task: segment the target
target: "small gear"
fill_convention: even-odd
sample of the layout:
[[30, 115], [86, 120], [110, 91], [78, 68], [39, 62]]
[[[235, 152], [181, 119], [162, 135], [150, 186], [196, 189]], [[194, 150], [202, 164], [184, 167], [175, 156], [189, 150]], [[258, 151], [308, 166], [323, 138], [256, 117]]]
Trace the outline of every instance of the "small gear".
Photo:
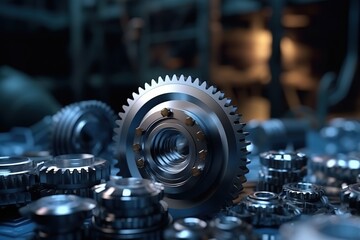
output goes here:
[[27, 203], [31, 201], [31, 195], [29, 191], [30, 188], [37, 183], [36, 169], [33, 166], [33, 162], [29, 158], [23, 157], [8, 157], [0, 157], [0, 206], [15, 204], [23, 204]]
[[37, 224], [36, 239], [89, 239], [84, 237], [81, 229], [86, 218], [96, 206], [96, 203], [93, 199], [83, 198], [73, 195], [54, 195], [50, 196], [44, 197], [23, 207], [19, 210], [22, 215], [30, 218]]
[[282, 192], [282, 186], [287, 183], [302, 181], [307, 173], [307, 158], [305, 154], [297, 152], [270, 151], [260, 154], [260, 162], [262, 165], [259, 171], [259, 179], [257, 187], [257, 191], [270, 191], [278, 193]]
[[109, 147], [112, 142], [113, 130], [116, 118], [114, 113], [109, 106], [102, 102], [94, 100], [92, 100], [74, 103], [65, 107], [53, 116], [52, 133], [51, 137], [52, 153], [54, 155], [81, 153], [90, 153], [98, 156], [109, 151]]
[[325, 195], [325, 191], [323, 187], [311, 183], [301, 182], [295, 183], [289, 183], [284, 185], [282, 194], [280, 195], [284, 201], [287, 201], [292, 204], [300, 208], [303, 214], [310, 214], [327, 213], [332, 211], [331, 207], [330, 207], [328, 198]]
[[296, 152], [272, 151], [268, 151], [270, 152], [265, 152], [261, 154], [260, 155], [260, 163], [264, 166], [271, 168], [278, 169], [300, 169], [306, 166], [307, 164], [307, 157], [304, 153]]
[[98, 208], [93, 211], [92, 229], [94, 233], [95, 239], [161, 239], [161, 235], [162, 231], [170, 221], [170, 217], [168, 214], [166, 202], [162, 201], [164, 194], [162, 185], [146, 179], [128, 178], [112, 177], [110, 181], [93, 187], [94, 196], [98, 203]]
[[282, 223], [294, 220], [300, 217], [301, 212], [300, 209], [293, 205], [282, 201], [276, 193], [265, 191], [258, 191], [249, 195], [238, 204], [228, 209], [228, 215], [238, 217], [243, 220], [257, 227], [272, 227], [281, 225]]
[[167, 75], [164, 80], [160, 77], [157, 82], [153, 80], [150, 85], [146, 84], [144, 89], [140, 88], [138, 93], [133, 93], [133, 98], [128, 100], [128, 105], [123, 106], [124, 111], [119, 113], [120, 119], [117, 123], [115, 142], [115, 155], [119, 162], [120, 171], [119, 175], [129, 177], [147, 178], [163, 184], [165, 188], [165, 201], [169, 204], [170, 212], [174, 218], [180, 218], [188, 216], [198, 216], [205, 213], [212, 214], [227, 204], [232, 204], [232, 200], [236, 198], [243, 189], [242, 185], [246, 180], [245, 175], [248, 171], [246, 166], [247, 144], [243, 130], [244, 125], [240, 121], [240, 117], [236, 112], [236, 108], [230, 104], [230, 100], [224, 97], [224, 94], [212, 86], [208, 86], [206, 82], [201, 83], [198, 79], [186, 78], [181, 75], [178, 79], [175, 75], [171, 78]]
[[67, 155], [62, 155], [56, 156], [53, 160], [45, 162], [39, 171], [40, 183], [41, 184], [40, 195], [43, 196], [57, 194], [75, 194], [84, 197], [88, 197], [92, 196], [91, 188], [96, 185], [108, 180], [110, 176], [110, 165], [107, 160], [96, 158], [90, 154], [69, 154]]

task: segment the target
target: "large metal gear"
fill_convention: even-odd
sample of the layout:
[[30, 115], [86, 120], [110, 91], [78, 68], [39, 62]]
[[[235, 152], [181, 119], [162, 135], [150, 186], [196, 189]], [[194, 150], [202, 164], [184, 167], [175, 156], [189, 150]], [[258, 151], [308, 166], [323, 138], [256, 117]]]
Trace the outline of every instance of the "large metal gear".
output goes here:
[[65, 107], [53, 116], [53, 121], [51, 140], [52, 155], [72, 154], [77, 153], [90, 153], [98, 156], [109, 151], [109, 147], [112, 143], [113, 129], [115, 125], [115, 114], [109, 106], [102, 102], [94, 100], [88, 100], [71, 104]]
[[229, 99], [225, 98], [223, 93], [213, 86], [208, 86], [206, 82], [201, 82], [197, 79], [181, 76], [179, 78], [174, 75], [171, 79], [168, 75], [163, 80], [160, 76], [158, 81], [152, 80], [151, 85], [145, 84], [145, 88], [139, 88], [139, 93], [133, 93], [133, 98], [128, 100], [128, 105], [123, 106], [123, 112], [119, 113], [120, 119], [117, 123], [115, 142], [115, 155], [119, 161], [120, 175], [152, 179], [163, 184], [165, 188], [165, 200], [169, 205], [170, 211], [174, 218], [210, 214], [215, 212], [238, 196], [246, 179], [244, 175], [248, 172], [246, 165], [247, 145], [243, 129], [244, 125], [240, 121], [240, 117], [236, 112], [236, 107], [232, 106]]

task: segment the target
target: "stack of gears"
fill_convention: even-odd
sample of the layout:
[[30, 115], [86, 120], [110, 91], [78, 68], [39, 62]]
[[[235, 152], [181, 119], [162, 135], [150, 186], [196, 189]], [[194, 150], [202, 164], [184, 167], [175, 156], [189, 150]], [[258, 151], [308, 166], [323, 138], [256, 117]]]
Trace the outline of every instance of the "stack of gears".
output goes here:
[[167, 226], [170, 221], [170, 217], [168, 211], [167, 204], [163, 201], [164, 193], [162, 184], [156, 183], [146, 179], [128, 178], [114, 178], [106, 183], [94, 187], [94, 197], [97, 201], [99, 206], [94, 211], [92, 222], [92, 233], [93, 239], [162, 239], [162, 230]]
[[259, 180], [257, 190], [262, 191], [268, 191], [278, 193], [282, 192], [282, 186], [287, 183], [297, 182], [302, 181], [307, 173], [307, 158], [305, 154], [298, 152], [297, 153], [280, 151], [278, 152], [274, 151], [271, 151], [260, 154], [260, 158], [261, 168], [259, 172]]

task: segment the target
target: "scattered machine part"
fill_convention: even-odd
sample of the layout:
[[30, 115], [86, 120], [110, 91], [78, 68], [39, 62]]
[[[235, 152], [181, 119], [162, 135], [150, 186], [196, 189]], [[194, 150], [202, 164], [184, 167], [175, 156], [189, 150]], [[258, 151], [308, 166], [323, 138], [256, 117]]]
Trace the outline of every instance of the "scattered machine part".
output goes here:
[[238, 217], [243, 220], [257, 227], [276, 227], [281, 225], [282, 223], [294, 220], [300, 217], [301, 211], [300, 209], [293, 205], [283, 201], [280, 199], [278, 194], [272, 192], [264, 191], [258, 191], [249, 195], [245, 198], [238, 204], [229, 208], [228, 215]]
[[23, 157], [12, 157], [8, 156], [6, 157], [0, 157], [0, 206], [4, 206], [14, 204], [23, 204], [27, 203], [31, 201], [31, 195], [29, 191], [30, 187], [36, 183], [36, 179], [35, 170], [33, 166], [33, 162], [29, 158]]
[[96, 204], [95, 200], [80, 197], [73, 195], [54, 195], [50, 196], [44, 197], [21, 208], [20, 211], [21, 214], [28, 217], [34, 221], [37, 225], [36, 235], [35, 239], [71, 239], [75, 240], [80, 239], [86, 239], [82, 228], [85, 220], [90, 214], [91, 210], [95, 208]]
[[245, 135], [242, 124], [234, 106], [230, 105], [230, 100], [224, 97], [224, 94], [212, 86], [208, 86], [206, 82], [201, 82], [197, 79], [181, 76], [179, 78], [174, 75], [171, 79], [169, 76], [152, 81], [151, 85], [145, 84], [145, 89], [139, 88], [139, 93], [134, 93], [132, 99], [128, 99], [128, 105], [123, 106], [123, 112], [119, 113], [120, 118], [116, 132], [115, 156], [119, 161], [120, 175], [152, 179], [163, 184], [165, 188], [166, 200], [169, 205], [169, 209], [174, 218], [215, 213], [223, 206], [231, 203], [238, 195], [242, 189], [242, 185], [246, 180], [245, 175], [248, 171], [247, 167]]
[[271, 151], [260, 154], [260, 158], [261, 168], [259, 172], [259, 180], [257, 190], [262, 191], [269, 191], [279, 193], [282, 191], [282, 186], [287, 183], [302, 181], [307, 172], [307, 158], [305, 154], [297, 152]]
[[93, 212], [92, 227], [94, 239], [149, 239], [154, 240], [161, 239], [163, 230], [168, 224], [170, 220], [166, 203], [163, 200], [164, 192], [162, 184], [146, 179], [113, 177], [106, 183], [98, 185], [93, 188], [94, 196], [98, 203], [98, 207]]
[[186, 218], [178, 219], [169, 227], [164, 231], [164, 239], [167, 240], [205, 240], [210, 239], [210, 234], [208, 224], [207, 222], [201, 219], [193, 217], [188, 217]]
[[100, 158], [97, 158], [90, 154], [69, 154], [56, 156], [53, 160], [45, 162], [39, 171], [40, 183], [40, 196], [44, 196], [56, 194], [73, 194], [85, 197], [92, 197], [92, 192], [91, 188], [96, 185], [108, 180], [110, 176], [110, 165], [108, 161]]
[[325, 195], [325, 191], [323, 187], [311, 183], [301, 182], [295, 183], [289, 183], [284, 185], [282, 194], [280, 195], [283, 199], [285, 201], [296, 206], [301, 209], [302, 215], [307, 214], [305, 215], [323, 214], [330, 213], [331, 209], [328, 199]]
[[302, 240], [306, 239], [327, 240], [341, 240], [345, 239], [352, 240], [359, 239], [360, 227], [360, 218], [342, 216], [330, 215], [321, 215], [294, 223], [287, 223], [280, 227], [280, 231], [281, 239], [286, 240]]
[[357, 183], [350, 185], [346, 188], [342, 190], [341, 195], [341, 199], [343, 204], [350, 210], [352, 214], [359, 216], [360, 216], [360, 183]]
[[80, 153], [90, 153], [98, 156], [109, 151], [109, 146], [111, 145], [113, 136], [113, 130], [115, 126], [115, 114], [108, 105], [102, 102], [94, 100], [79, 102], [66, 106], [53, 116], [53, 120], [51, 142], [52, 146], [51, 146], [53, 155]]

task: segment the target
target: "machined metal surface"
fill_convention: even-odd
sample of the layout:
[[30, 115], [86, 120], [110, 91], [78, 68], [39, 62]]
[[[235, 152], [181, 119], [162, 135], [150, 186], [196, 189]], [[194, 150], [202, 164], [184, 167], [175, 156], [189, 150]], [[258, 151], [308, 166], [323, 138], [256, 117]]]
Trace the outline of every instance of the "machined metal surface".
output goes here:
[[6, 156], [4, 157], [0, 157], [0, 206], [4, 206], [14, 204], [23, 204], [27, 203], [31, 201], [31, 195], [29, 191], [30, 187], [36, 183], [35, 169], [33, 165], [33, 161], [28, 158], [24, 157], [14, 157]]
[[159, 78], [158, 81], [153, 80], [150, 85], [146, 84], [144, 89], [139, 87], [139, 93], [134, 93], [132, 99], [128, 99], [128, 103], [119, 114], [120, 119], [117, 123], [115, 154], [119, 161], [120, 175], [152, 179], [163, 184], [165, 189], [165, 200], [169, 205], [171, 214], [176, 218], [197, 215], [214, 213], [223, 205], [232, 203], [232, 199], [236, 198], [242, 189], [242, 185], [246, 180], [245, 175], [248, 171], [246, 164], [246, 149], [245, 134], [235, 107], [230, 105], [230, 100], [224, 97], [224, 94], [212, 86], [208, 86], [206, 82], [201, 82], [197, 79], [173, 76], [172, 78], [166, 75], [165, 79]]
[[97, 158], [90, 154], [69, 154], [65, 155], [61, 155], [57, 156], [52, 160], [44, 163], [39, 172], [40, 183], [43, 185], [39, 195], [43, 196], [55, 194], [75, 194], [84, 197], [91, 197], [92, 193], [91, 188], [96, 185], [108, 180], [110, 176], [110, 164], [106, 159]]
[[108, 105], [102, 102], [94, 100], [88, 100], [71, 104], [65, 107], [53, 116], [52, 132], [51, 137], [51, 147], [53, 155], [80, 153], [90, 153], [98, 156], [109, 151], [109, 147], [112, 143], [113, 131], [115, 124], [115, 114]]

